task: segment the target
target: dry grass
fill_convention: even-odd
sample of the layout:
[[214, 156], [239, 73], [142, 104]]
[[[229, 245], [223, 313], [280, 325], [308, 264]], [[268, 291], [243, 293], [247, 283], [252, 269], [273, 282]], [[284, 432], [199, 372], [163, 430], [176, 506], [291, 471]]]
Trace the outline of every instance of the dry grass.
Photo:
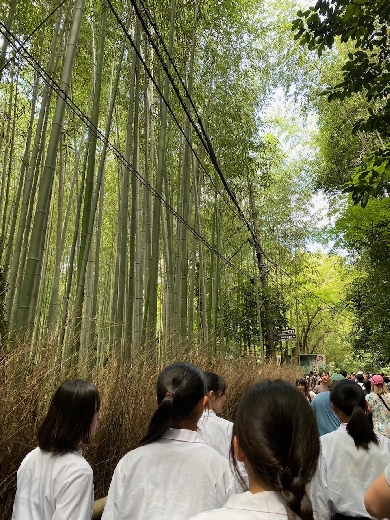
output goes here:
[[[28, 363], [28, 374], [25, 358], [21, 353], [26, 351], [21, 346], [15, 353], [0, 360], [0, 380], [1, 384], [0, 407], [0, 518], [10, 518], [15, 490], [17, 469], [25, 455], [36, 447], [36, 430], [47, 409], [49, 401], [56, 387], [64, 380], [73, 377], [87, 378], [97, 385], [102, 396], [101, 422], [93, 443], [85, 451], [85, 456], [93, 467], [95, 478], [95, 499], [106, 495], [114, 469], [119, 459], [128, 451], [136, 447], [139, 440], [145, 433], [148, 422], [156, 407], [155, 388], [156, 379], [160, 368], [153, 362], [147, 363], [145, 354], [134, 357], [133, 362], [120, 367], [115, 360], [109, 360], [104, 367], [94, 369], [86, 376], [86, 364], [73, 370], [64, 370], [59, 366], [53, 353], [55, 349], [45, 348], [39, 362], [34, 366]], [[293, 382], [299, 373], [297, 367], [285, 366], [280, 367], [272, 363], [259, 364], [253, 357], [234, 359], [218, 356], [211, 359], [188, 346], [176, 349], [174, 356], [165, 356], [164, 365], [177, 360], [189, 362], [204, 370], [214, 371], [224, 376], [228, 383], [228, 399], [223, 416], [232, 420], [235, 408], [242, 394], [256, 381], [280, 378]]]

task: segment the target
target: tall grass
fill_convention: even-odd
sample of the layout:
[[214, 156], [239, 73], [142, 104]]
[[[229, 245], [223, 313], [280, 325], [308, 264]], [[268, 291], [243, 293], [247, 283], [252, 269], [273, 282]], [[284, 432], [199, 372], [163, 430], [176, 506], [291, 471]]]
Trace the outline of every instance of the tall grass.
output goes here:
[[[102, 396], [101, 419], [99, 428], [92, 444], [86, 448], [84, 455], [93, 468], [95, 484], [95, 499], [106, 495], [115, 466], [121, 457], [136, 446], [145, 433], [150, 418], [156, 408], [155, 385], [160, 366], [156, 366], [156, 357], [141, 353], [134, 355], [131, 363], [120, 366], [115, 359], [108, 359], [104, 367], [97, 367], [88, 371], [88, 361], [72, 369], [63, 368], [57, 363], [56, 348], [49, 343], [41, 347], [39, 361], [26, 361], [26, 347], [21, 345], [11, 354], [3, 357], [0, 362], [0, 518], [10, 519], [16, 486], [16, 472], [24, 456], [37, 446], [36, 431], [46, 411], [53, 392], [63, 380], [75, 377], [86, 378], [97, 385]], [[237, 403], [247, 388], [259, 380], [281, 378], [293, 382], [299, 373], [297, 367], [277, 365], [271, 362], [260, 364], [252, 357], [229, 359], [222, 355], [217, 355], [211, 358], [188, 345], [176, 347], [174, 355], [164, 354], [164, 365], [174, 361], [183, 361], [191, 363], [203, 370], [215, 371], [226, 378], [228, 385], [228, 395], [223, 417], [232, 420]]]

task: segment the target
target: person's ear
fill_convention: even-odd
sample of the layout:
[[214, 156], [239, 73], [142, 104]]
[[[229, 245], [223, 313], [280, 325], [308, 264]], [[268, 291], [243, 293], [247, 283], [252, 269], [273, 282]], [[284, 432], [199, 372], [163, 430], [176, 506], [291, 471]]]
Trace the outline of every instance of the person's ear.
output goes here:
[[207, 395], [203, 397], [203, 404], [202, 408], [204, 409], [207, 405], [208, 401], [208, 397]]
[[213, 390], [212, 389], [209, 393], [208, 391], [208, 396], [210, 400], [214, 400], [215, 398], [215, 394]]
[[238, 440], [236, 436], [234, 436], [233, 439], [233, 446], [235, 455], [238, 462], [244, 462], [244, 458], [245, 458], [244, 454], [239, 444]]

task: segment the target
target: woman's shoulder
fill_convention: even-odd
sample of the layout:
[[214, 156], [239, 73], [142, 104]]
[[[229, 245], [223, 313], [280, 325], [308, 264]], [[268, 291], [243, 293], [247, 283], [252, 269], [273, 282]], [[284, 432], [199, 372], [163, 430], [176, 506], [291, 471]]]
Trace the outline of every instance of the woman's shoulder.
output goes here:
[[231, 495], [227, 501], [224, 507], [210, 511], [202, 513], [189, 520], [241, 520], [284, 520], [287, 516], [284, 498], [277, 492], [269, 492], [251, 493], [248, 491], [243, 493]]
[[77, 474], [88, 476], [88, 478], [93, 478], [93, 473], [92, 468], [80, 452], [75, 452], [55, 453], [43, 451], [38, 447], [28, 453], [21, 463], [19, 470], [20, 474], [31, 470], [35, 471], [36, 468], [41, 468], [38, 470], [55, 475], [60, 475], [64, 477]]
[[[245, 518], [243, 515], [245, 512], [238, 512], [234, 510], [223, 507], [223, 508], [213, 510], [204, 512], [197, 515], [189, 519], [192, 520], [218, 520], [233, 519], [237, 520], [241, 518]], [[246, 512], [247, 516], [249, 512]]]
[[348, 433], [346, 429], [346, 424], [342, 423], [337, 429], [331, 432], [325, 434], [320, 437], [321, 452], [324, 454], [332, 453], [336, 450], [341, 448], [341, 450], [346, 443], [351, 442], [354, 444], [352, 437]]
[[233, 422], [230, 421], [222, 417], [215, 415], [211, 416], [205, 418], [204, 426], [207, 426], [207, 422], [209, 422], [209, 424], [212, 424], [229, 429], [233, 429]]
[[43, 452], [45, 456], [50, 457], [53, 465], [59, 470], [70, 473], [76, 472], [82, 474], [93, 475], [93, 471], [90, 465], [87, 460], [83, 457], [82, 453], [77, 451], [69, 451], [71, 452], [59, 453], [51, 453]]

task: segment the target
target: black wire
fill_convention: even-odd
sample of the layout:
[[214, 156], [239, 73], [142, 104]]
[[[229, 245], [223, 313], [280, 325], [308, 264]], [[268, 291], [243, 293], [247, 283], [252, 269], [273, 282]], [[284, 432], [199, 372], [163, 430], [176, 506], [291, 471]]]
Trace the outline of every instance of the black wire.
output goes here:
[[[37, 31], [48, 21], [51, 17], [67, 0], [62, 0], [58, 6], [52, 11], [49, 14], [28, 36], [22, 43], [24, 45], [28, 42]], [[11, 58], [5, 62], [3, 66], [0, 70], [0, 75], [3, 71], [14, 58]]]
[[[133, 48], [149, 77], [155, 86], [157, 91], [173, 118], [179, 130], [188, 144], [194, 156], [209, 179], [211, 183], [218, 193], [222, 198], [230, 211], [236, 215], [235, 211], [233, 210], [225, 199], [223, 193], [218, 190], [210, 174], [197, 153], [194, 149], [192, 144], [187, 136], [185, 131], [182, 127], [173, 111], [172, 106], [164, 96], [150, 69], [147, 65], [128, 30], [109, 0], [106, 1], [117, 22], [122, 29], [126, 37]], [[206, 150], [207, 148], [201, 134], [197, 133], [197, 134]], [[185, 108], [185, 111], [192, 125], [193, 123], [191, 117]], [[166, 63], [164, 68], [164, 65], [162, 66], [166, 72]]]
[[[154, 197], [159, 199], [170, 212], [180, 222], [213, 253], [220, 257], [223, 262], [252, 279], [251, 275], [231, 262], [231, 260], [242, 248], [246, 241], [240, 247], [229, 259], [225, 257], [217, 250], [186, 221], [178, 214], [162, 196], [158, 194], [155, 190], [134, 168], [119, 151], [91, 121], [64, 91], [60, 87], [56, 82], [25, 48], [24, 45], [39, 29], [67, 0], [63, 0], [34, 30], [25, 41], [21, 42], [0, 20], [0, 24], [3, 28], [2, 34], [7, 37], [4, 31], [13, 38], [19, 47], [15, 44], [11, 42], [9, 43], [17, 50], [22, 49], [25, 55], [25, 59], [42, 78], [65, 102], [71, 109], [101, 141], [105, 142], [114, 154], [129, 171], [134, 174], [141, 183], [151, 192]], [[268, 257], [262, 248], [260, 248], [264, 256], [270, 264], [277, 268], [290, 279], [294, 281], [294, 277], [289, 273], [283, 269], [275, 262]], [[306, 293], [320, 301], [333, 311], [337, 309], [314, 293], [305, 288], [303, 288]], [[171, 112], [178, 126], [181, 128], [174, 114]], [[191, 148], [199, 161], [195, 151]], [[166, 101], [159, 90], [161, 97]], [[158, 87], [152, 78], [151, 78], [157, 88]], [[109, 4], [111, 0], [106, 0]], [[34, 67], [34, 63], [38, 68]], [[54, 84], [56, 88], [52, 88]], [[247, 224], [245, 220], [243, 224]], [[298, 299], [301, 303], [303, 301]]]
[[[139, 0], [150, 22], [160, 41], [167, 56], [175, 71], [180, 83], [184, 89], [187, 98], [193, 108], [199, 124], [201, 131], [206, 142], [202, 141], [221, 180], [230, 198], [238, 210], [239, 214], [251, 235], [257, 247], [262, 250], [259, 240], [250, 223], [247, 219], [237, 200], [235, 194], [229, 185], [221, 169], [208, 134], [204, 127], [203, 123], [185, 83], [180, 74], [173, 59], [171, 57], [162, 37], [159, 32], [156, 22], [152, 20], [152, 18], [143, 0]], [[197, 127], [188, 114], [186, 104], [183, 100], [163, 59], [157, 48], [154, 44], [154, 40], [142, 17], [137, 4], [137, 0], [130, 0], [131, 3], [147, 34], [148, 38], [154, 49], [178, 97], [196, 132], [198, 132]], [[107, 0], [112, 6], [110, 0]]]
[[[201, 129], [200, 131], [190, 114], [187, 107], [173, 78], [169, 71], [168, 67], [161, 55], [140, 12], [137, 4], [135, 0], [130, 0], [136, 13], [161, 64], [175, 92], [177, 97], [191, 124], [206, 150], [217, 173], [220, 178], [225, 189], [237, 210], [240, 216], [257, 246], [261, 249], [261, 246], [257, 237], [239, 204], [234, 193], [229, 186], [226, 179], [223, 174], [218, 161], [211, 142], [202, 122], [199, 115], [198, 119]], [[130, 42], [145, 68], [145, 63], [141, 56], [125, 26], [112, 4], [111, 0], [107, 0], [108, 5]], [[150, 77], [158, 89], [158, 87], [151, 75]], [[159, 88], [159, 93], [167, 104]], [[171, 108], [167, 105], [168, 108], [172, 114]], [[188, 98], [191, 99], [188, 93]]]
[[126, 169], [132, 173], [151, 193], [154, 197], [160, 200], [171, 214], [181, 223], [199, 240], [212, 252], [224, 262], [228, 264], [238, 272], [241, 272], [250, 278], [251, 275], [234, 264], [214, 247], [201, 235], [158, 193], [126, 159], [121, 153], [90, 120], [85, 114], [74, 102], [60, 87], [60, 86], [40, 64], [35, 59], [12, 32], [8, 30], [4, 23], [0, 21], [0, 31], [5, 37], [7, 32], [17, 44], [9, 42], [15, 48], [19, 45], [18, 51], [24, 53], [24, 58], [31, 66], [42, 78], [48, 86], [58, 94], [72, 110], [94, 134], [97, 138], [106, 143], [108, 147]]
[[[165, 44], [164, 40], [159, 31], [157, 24], [153, 19], [146, 5], [143, 0], [139, 0], [140, 5], [141, 5], [163, 48], [170, 62], [171, 63], [180, 83], [181, 83], [187, 98], [191, 105], [197, 117], [199, 122], [200, 118], [199, 114], [190, 94], [186, 85], [186, 84], [182, 78], [174, 60], [171, 56]], [[147, 33], [152, 37], [150, 32]], [[134, 3], [132, 2], [132, 3], [134, 7]]]

